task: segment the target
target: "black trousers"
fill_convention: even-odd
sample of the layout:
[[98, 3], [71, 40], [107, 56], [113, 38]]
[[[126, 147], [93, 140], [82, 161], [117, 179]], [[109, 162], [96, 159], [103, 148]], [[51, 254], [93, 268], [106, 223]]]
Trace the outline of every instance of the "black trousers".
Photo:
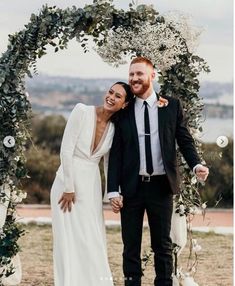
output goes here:
[[122, 237], [124, 246], [123, 253], [123, 270], [125, 278], [125, 286], [140, 286], [141, 284], [142, 269], [141, 264], [141, 249], [142, 233], [144, 213], [146, 209], [150, 230], [151, 242], [151, 246], [154, 253], [154, 264], [156, 275], [154, 282], [154, 286], [172, 286], [172, 274], [173, 270], [172, 251], [172, 244], [170, 236], [172, 210], [173, 206], [173, 197], [168, 180], [166, 175], [162, 175], [158, 176], [154, 176], [153, 182], [143, 182], [139, 180], [138, 188], [136, 196], [129, 198], [124, 197], [123, 204], [121, 211]]

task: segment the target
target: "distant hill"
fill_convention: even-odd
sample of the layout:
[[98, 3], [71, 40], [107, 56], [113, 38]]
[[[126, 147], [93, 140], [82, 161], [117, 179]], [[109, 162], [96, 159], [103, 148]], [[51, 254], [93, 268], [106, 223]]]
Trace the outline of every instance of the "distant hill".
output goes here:
[[[105, 93], [110, 86], [117, 81], [127, 81], [120, 78], [111, 78], [89, 79], [66, 77], [49, 76], [45, 75], [39, 75], [27, 80], [27, 88], [34, 111], [38, 111], [50, 113], [66, 113], [71, 111], [71, 110], [77, 102], [82, 102], [87, 104], [96, 105], [102, 104], [102, 99]], [[204, 99], [205, 105], [205, 111], [208, 117], [231, 118], [233, 117], [233, 83], [203, 82], [200, 89], [200, 96]]]
[[205, 103], [216, 104], [229, 105], [233, 105], [233, 82], [229, 83], [209, 82], [202, 82], [201, 85], [200, 92], [200, 96], [203, 98]]

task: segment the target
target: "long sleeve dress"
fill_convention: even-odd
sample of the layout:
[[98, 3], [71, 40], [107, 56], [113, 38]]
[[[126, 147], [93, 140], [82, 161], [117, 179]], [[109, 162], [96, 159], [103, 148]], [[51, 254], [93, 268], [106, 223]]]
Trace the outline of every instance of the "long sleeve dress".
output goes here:
[[[96, 149], [92, 152], [94, 144], [96, 125], [96, 111], [94, 106], [88, 106], [79, 103], [74, 108], [68, 120], [64, 133], [61, 146], [61, 164], [57, 172], [51, 191], [52, 222], [53, 234], [54, 284], [56, 286], [113, 286], [112, 276], [108, 262], [104, 221], [102, 207], [102, 199], [101, 180], [99, 168], [99, 162], [104, 155], [107, 162], [107, 155], [111, 147], [114, 131], [113, 122], [108, 124], [101, 140]], [[72, 206], [72, 211], [64, 213], [60, 208], [58, 202], [63, 192], [75, 192], [76, 202]]]

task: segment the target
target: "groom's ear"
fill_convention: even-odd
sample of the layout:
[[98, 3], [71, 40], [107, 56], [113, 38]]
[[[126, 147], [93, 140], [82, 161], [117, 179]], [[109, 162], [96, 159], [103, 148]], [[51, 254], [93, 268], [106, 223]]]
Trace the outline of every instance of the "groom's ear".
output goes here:
[[148, 74], [151, 78], [151, 80], [154, 80], [155, 76], [156, 78], [156, 73], [155, 69], [151, 66], [148, 65], [147, 68]]
[[151, 74], [152, 81], [153, 80], [154, 80], [156, 76], [156, 71], [154, 69]]

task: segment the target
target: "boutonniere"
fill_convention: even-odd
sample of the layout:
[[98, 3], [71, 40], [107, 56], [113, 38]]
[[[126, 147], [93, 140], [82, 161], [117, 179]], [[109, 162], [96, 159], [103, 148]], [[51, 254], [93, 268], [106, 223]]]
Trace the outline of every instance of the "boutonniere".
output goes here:
[[157, 106], [161, 108], [163, 107], [167, 107], [169, 103], [168, 100], [160, 96], [157, 102]]

